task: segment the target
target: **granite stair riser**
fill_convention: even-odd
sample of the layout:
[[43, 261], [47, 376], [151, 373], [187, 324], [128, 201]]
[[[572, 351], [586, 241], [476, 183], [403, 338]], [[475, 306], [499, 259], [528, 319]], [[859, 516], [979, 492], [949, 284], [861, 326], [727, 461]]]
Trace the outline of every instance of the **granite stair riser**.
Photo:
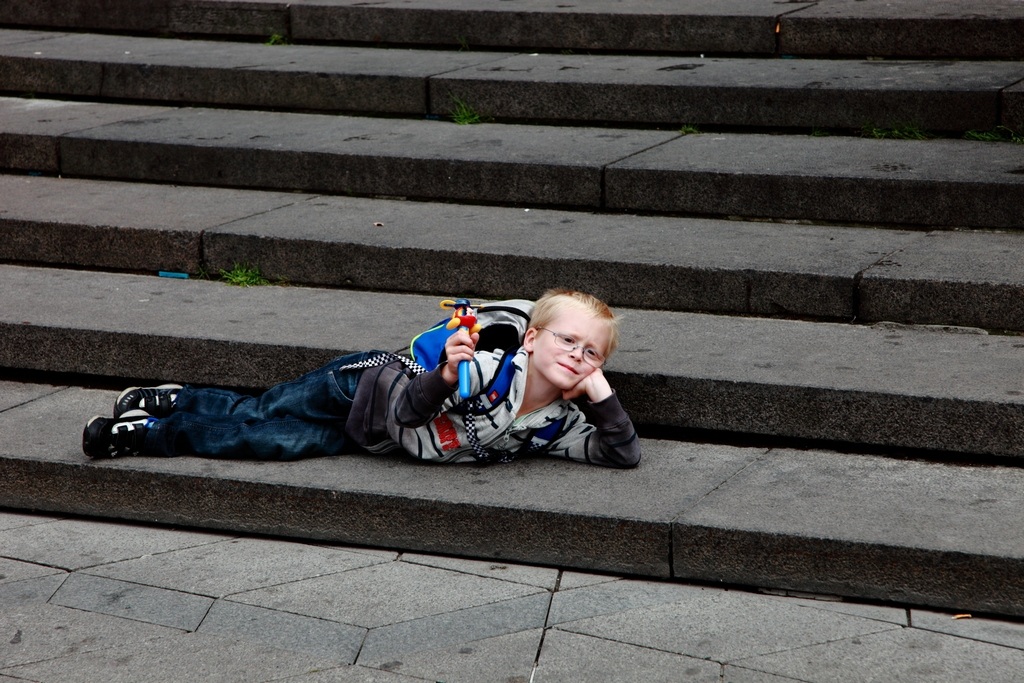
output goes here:
[[457, 126], [437, 121], [406, 121], [229, 110], [175, 109], [8, 99], [0, 101], [9, 118], [5, 146], [0, 162], [5, 168], [117, 179], [490, 203], [510, 203], [618, 210], [906, 225], [1017, 229], [1024, 226], [1024, 146], [951, 140], [921, 142], [759, 135], [687, 135], [654, 131], [509, 125]]
[[263, 108], [449, 116], [456, 97], [489, 118], [543, 121], [677, 126], [681, 124], [813, 128], [893, 127], [912, 123], [923, 129], [938, 131], [990, 130], [1002, 124], [1014, 130], [1024, 124], [1012, 104], [1024, 91], [1011, 88], [1024, 80], [1024, 64], [1017, 62], [873, 62], [869, 61], [717, 59], [567, 55], [533, 55], [288, 46], [276, 47], [218, 42], [14, 31], [0, 31], [0, 90], [48, 95]]
[[628, 409], [646, 424], [738, 434], [760, 435], [817, 441], [933, 451], [1000, 455], [1016, 462], [1024, 451], [1024, 405], [940, 399], [930, 396], [905, 396], [894, 393], [872, 393], [833, 388], [745, 382], [741, 379], [713, 380], [702, 378], [622, 375], [609, 372]]
[[605, 2], [569, 7], [559, 2], [535, 3], [525, 8], [517, 4], [431, 2], [412, 7], [398, 0], [367, 5], [363, 2], [254, 3], [235, 0], [192, 2], [185, 0], [147, 0], [142, 8], [136, 0], [106, 0], [98, 11], [97, 0], [8, 0], [0, 9], [0, 25], [165, 34], [246, 36], [263, 40], [274, 34], [298, 41], [329, 41], [507, 49], [602, 50], [638, 52], [774, 54], [847, 56], [1012, 58], [1024, 56], [1020, 36], [1024, 27], [1024, 12], [1011, 0], [966, 8], [956, 2], [917, 2], [895, 8], [886, 2], [780, 4], [772, 0], [753, 0], [680, 3], [669, 0], [645, 4], [644, 11]]
[[1024, 614], [1024, 610], [1006, 606], [1024, 604], [1024, 593], [1017, 588], [1022, 567], [1020, 560], [1000, 557], [983, 557], [951, 552], [930, 552], [926, 550], [817, 538], [796, 537], [773, 533], [757, 533], [718, 528], [689, 527], [678, 523], [673, 530], [675, 576], [688, 579], [777, 587], [825, 595], [856, 595], [862, 598], [902, 603], [952, 607], [953, 603], [936, 596], [949, 595], [965, 576], [969, 576], [971, 597], [964, 602], [979, 612]]
[[[694, 314], [625, 310], [628, 335], [608, 371], [624, 403], [637, 422], [670, 427], [953, 452], [999, 456], [1013, 463], [1024, 454], [1024, 399], [1018, 379], [1023, 344], [1019, 338], [707, 316]], [[436, 298], [276, 287], [242, 290], [213, 283], [8, 267], [2, 270], [5, 288], [22, 294], [7, 304], [0, 328], [0, 367], [38, 371], [55, 370], [122, 379], [127, 384], [135, 378], [261, 388], [296, 376], [342, 353], [374, 348], [403, 349], [415, 333], [435, 322]], [[365, 327], [366, 310], [379, 311], [374, 329]]]

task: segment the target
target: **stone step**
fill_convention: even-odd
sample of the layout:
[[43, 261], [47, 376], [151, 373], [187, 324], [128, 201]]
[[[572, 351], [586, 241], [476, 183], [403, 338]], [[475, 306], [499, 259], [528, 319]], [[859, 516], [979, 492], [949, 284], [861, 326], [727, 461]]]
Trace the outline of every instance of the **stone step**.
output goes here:
[[[1014, 464], [1024, 456], [1024, 397], [1020, 372], [1024, 343], [1020, 337], [962, 333], [895, 326], [871, 327], [624, 309], [624, 340], [608, 371], [623, 402], [638, 423], [678, 430], [701, 430], [958, 453], [964, 460], [986, 455]], [[289, 287], [234, 288], [217, 282], [0, 265], [0, 367], [33, 371], [58, 371], [116, 378], [127, 384], [142, 379], [261, 388], [296, 376], [342, 353], [378, 348], [402, 351], [414, 335], [439, 320], [438, 297]]]
[[825, 128], [896, 127], [909, 124], [931, 131], [991, 130], [1000, 125], [1024, 130], [1024, 85], [1024, 62], [799, 60], [591, 55], [519, 54], [313, 46], [275, 46], [210, 41], [0, 30], [0, 90], [47, 95], [212, 105], [448, 117], [458, 100], [488, 119], [681, 126], [691, 125]]
[[488, 467], [422, 465], [401, 456], [356, 455], [283, 463], [220, 460], [139, 458], [91, 462], [80, 453], [80, 430], [90, 415], [109, 413], [116, 391], [0, 381], [0, 506], [330, 541], [670, 579], [699, 580], [930, 606], [966, 612], [1024, 616], [1024, 554], [1022, 548], [1024, 469], [998, 466], [975, 467], [812, 450], [745, 448], [646, 439], [642, 464], [635, 470], [610, 470], [541, 458]]
[[101, 103], [1, 98], [0, 168], [103, 178], [484, 203], [494, 203], [873, 224], [1010, 229], [1024, 228], [1024, 146], [956, 140], [905, 141], [833, 137], [728, 134], [681, 135], [673, 132], [622, 129], [507, 125], [459, 126], [446, 122], [195, 108], [167, 108]]
[[1024, 10], [1016, 0], [993, 0], [965, 5], [957, 0], [840, 0], [800, 3], [765, 0], [650, 0], [638, 4], [599, 0], [573, 4], [557, 0], [499, 3], [484, 0], [421, 0], [413, 5], [404, 0], [306, 0], [294, 3], [274, 0], [146, 0], [143, 10], [132, 0], [32, 0], [8, 0], [0, 6], [0, 25], [167, 34], [244, 36], [265, 39], [275, 34], [289, 40], [482, 48], [636, 52], [875, 56], [880, 57], [1019, 58], [1024, 55]]
[[257, 267], [268, 280], [320, 286], [428, 294], [455, 292], [491, 298], [537, 297], [552, 283], [592, 292], [616, 306], [768, 316], [808, 317], [822, 320], [956, 325], [1003, 330], [1024, 330], [1024, 233], [960, 232], [917, 232], [892, 230], [510, 208], [77, 179], [0, 175], [0, 260], [68, 267], [149, 272], [216, 273], [241, 264]]

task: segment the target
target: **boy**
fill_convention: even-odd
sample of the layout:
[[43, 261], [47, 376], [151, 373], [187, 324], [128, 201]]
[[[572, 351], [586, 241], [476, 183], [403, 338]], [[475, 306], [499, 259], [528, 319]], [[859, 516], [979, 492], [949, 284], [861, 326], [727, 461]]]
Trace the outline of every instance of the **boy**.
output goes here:
[[[553, 289], [538, 300], [520, 349], [507, 353], [474, 351], [480, 335], [458, 330], [445, 341], [447, 360], [431, 372], [416, 374], [397, 356], [380, 351], [346, 355], [319, 369], [253, 397], [224, 390], [165, 385], [161, 387], [124, 390], [115, 403], [115, 418], [93, 417], [83, 431], [83, 451], [92, 458], [134, 455], [174, 456], [179, 455], [286, 460], [340, 454], [348, 440], [373, 453], [402, 448], [418, 459], [437, 462], [507, 461], [528, 453], [541, 453], [587, 463], [620, 468], [636, 466], [640, 461], [639, 439], [603, 373], [602, 366], [618, 345], [618, 321], [602, 301], [584, 293]], [[472, 396], [465, 403], [458, 395], [458, 363], [471, 362]], [[499, 373], [508, 378], [507, 394], [494, 389]], [[584, 411], [571, 401], [581, 397]]]

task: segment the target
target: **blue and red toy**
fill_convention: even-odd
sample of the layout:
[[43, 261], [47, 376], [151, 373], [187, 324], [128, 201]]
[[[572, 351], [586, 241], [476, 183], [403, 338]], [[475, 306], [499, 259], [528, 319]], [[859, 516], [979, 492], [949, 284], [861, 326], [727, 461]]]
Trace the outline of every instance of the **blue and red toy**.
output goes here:
[[[477, 322], [476, 312], [468, 299], [445, 299], [439, 304], [443, 308], [449, 308], [453, 309], [452, 319], [446, 324], [446, 329], [453, 330], [457, 328], [466, 330], [471, 334], [479, 332], [482, 326]], [[469, 361], [461, 361], [458, 368], [459, 384], [459, 394], [465, 400], [471, 396], [471, 380], [470, 375], [471, 367]]]

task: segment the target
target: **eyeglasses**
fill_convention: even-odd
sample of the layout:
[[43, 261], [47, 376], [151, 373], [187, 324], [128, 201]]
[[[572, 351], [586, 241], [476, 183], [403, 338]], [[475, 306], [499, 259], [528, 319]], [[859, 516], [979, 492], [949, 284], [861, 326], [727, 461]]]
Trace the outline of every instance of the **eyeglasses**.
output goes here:
[[605, 361], [605, 356], [593, 347], [584, 347], [574, 337], [553, 331], [542, 327], [537, 329], [550, 332], [554, 337], [556, 345], [560, 348], [566, 351], [573, 351], [582, 347], [582, 356], [585, 362], [595, 367], [600, 367]]

